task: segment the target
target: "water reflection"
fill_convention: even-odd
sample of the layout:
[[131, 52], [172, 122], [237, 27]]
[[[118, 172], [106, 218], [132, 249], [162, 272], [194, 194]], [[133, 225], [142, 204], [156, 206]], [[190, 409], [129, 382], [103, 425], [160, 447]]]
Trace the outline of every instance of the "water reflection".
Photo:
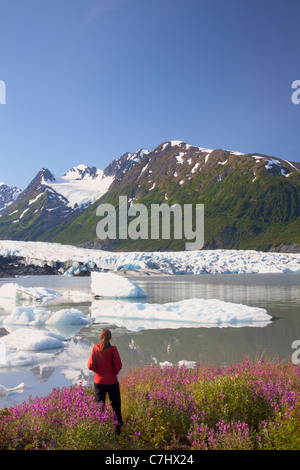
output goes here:
[[[106, 326], [112, 330], [114, 344], [118, 347], [123, 361], [123, 374], [129, 368], [151, 362], [161, 363], [168, 362], [176, 365], [181, 360], [203, 362], [207, 364], [226, 364], [238, 361], [247, 355], [253, 359], [260, 357], [271, 359], [278, 356], [282, 359], [290, 359], [292, 352], [291, 346], [293, 341], [300, 338], [300, 275], [287, 274], [281, 275], [227, 275], [211, 275], [164, 277], [160, 278], [150, 277], [131, 278], [148, 293], [148, 298], [142, 301], [148, 303], [160, 303], [173, 302], [191, 298], [215, 299], [257, 307], [263, 307], [275, 319], [269, 325], [260, 328], [246, 326], [239, 328], [229, 327], [225, 328], [176, 325], [176, 328], [168, 328], [167, 324], [155, 325], [155, 329], [149, 323], [148, 328], [138, 331], [109, 317], [104, 318], [98, 317], [98, 323], [86, 327], [76, 326], [55, 330], [67, 338], [65, 347], [51, 356], [46, 362], [9, 370], [0, 369], [0, 384], [8, 388], [16, 386], [21, 382], [25, 383], [24, 394], [15, 393], [3, 399], [1, 407], [25, 400], [30, 396], [42, 395], [50, 392], [53, 387], [67, 386], [77, 381], [92, 382], [94, 376], [87, 370], [86, 363], [92, 347], [98, 340], [100, 331]], [[63, 276], [37, 276], [30, 278], [18, 278], [18, 283], [64, 290], [89, 292], [90, 284], [89, 278], [67, 278]], [[98, 305], [94, 302], [82, 301], [75, 304], [76, 308], [89, 315], [93, 315], [93, 308]], [[51, 310], [74, 307], [74, 302], [52, 305]]]
[[139, 284], [149, 295], [147, 301], [154, 302], [163, 302], [176, 301], [192, 297], [209, 299], [214, 298], [230, 302], [240, 303], [248, 305], [258, 306], [274, 304], [291, 305], [299, 305], [300, 301], [300, 275], [267, 275], [263, 274], [223, 275], [212, 275], [183, 276], [164, 278], [163, 282], [156, 280], [149, 279], [139, 280]]

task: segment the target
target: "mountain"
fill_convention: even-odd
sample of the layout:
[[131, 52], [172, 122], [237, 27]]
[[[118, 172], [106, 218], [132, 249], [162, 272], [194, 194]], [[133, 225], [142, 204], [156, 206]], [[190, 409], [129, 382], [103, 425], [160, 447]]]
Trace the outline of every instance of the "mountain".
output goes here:
[[0, 184], [0, 213], [12, 204], [17, 198], [21, 191], [22, 190], [17, 187], [13, 186], [13, 187], [9, 186], [2, 182]]
[[122, 177], [115, 179], [106, 193], [87, 209], [51, 231], [42, 239], [84, 246], [115, 250], [143, 251], [160, 250], [183, 250], [185, 245], [185, 240], [130, 240], [99, 240], [96, 236], [96, 226], [100, 219], [96, 215], [96, 210], [100, 203], [109, 203], [118, 209], [119, 196], [126, 195], [130, 204], [141, 203], [150, 208], [150, 204], [204, 204], [205, 212], [205, 249], [227, 248], [299, 251], [300, 243], [300, 165], [281, 159], [257, 153], [249, 154], [219, 149], [215, 150], [192, 146], [180, 141], [169, 141], [146, 153]]
[[300, 251], [300, 164], [258, 153], [248, 154], [227, 150], [196, 147], [181, 141], [169, 141], [161, 144], [152, 151], [141, 149], [132, 154], [128, 152], [116, 159], [102, 171], [94, 167], [76, 166], [59, 178], [44, 168], [0, 217], [0, 238], [47, 241], [121, 251], [183, 250], [186, 240], [142, 239], [98, 240], [95, 229], [100, 218], [96, 216], [96, 208], [103, 203], [110, 203], [118, 210], [119, 196], [127, 196], [129, 204], [143, 203], [147, 208], [154, 204], [204, 204], [205, 216], [205, 249], [225, 248]]
[[56, 177], [47, 169], [42, 168], [25, 190], [19, 193], [17, 198], [8, 206], [2, 212], [0, 218], [0, 230], [1, 238], [24, 240], [36, 240], [46, 232], [70, 217], [83, 208], [90, 204], [106, 192], [112, 180], [111, 178], [105, 178], [102, 171], [95, 168], [90, 168], [84, 165], [80, 165], [73, 168], [62, 177]]
[[[55, 176], [50, 170], [42, 168], [24, 191], [16, 189], [9, 201], [4, 204], [0, 216], [0, 238], [5, 239], [33, 241], [46, 237], [48, 232], [92, 204], [96, 200], [105, 194], [114, 180], [118, 181], [134, 164], [140, 160], [147, 150], [141, 149], [133, 154], [127, 153], [113, 161], [104, 171], [95, 167], [91, 167], [81, 164], [72, 168], [61, 177]], [[0, 185], [0, 198], [2, 193]]]
[[93, 167], [89, 167], [82, 164], [70, 169], [63, 177], [54, 177], [47, 180], [44, 183], [56, 193], [62, 196], [65, 200], [67, 206], [73, 209], [80, 208], [87, 206], [104, 194], [105, 194], [113, 180], [113, 176], [106, 176], [103, 171]]

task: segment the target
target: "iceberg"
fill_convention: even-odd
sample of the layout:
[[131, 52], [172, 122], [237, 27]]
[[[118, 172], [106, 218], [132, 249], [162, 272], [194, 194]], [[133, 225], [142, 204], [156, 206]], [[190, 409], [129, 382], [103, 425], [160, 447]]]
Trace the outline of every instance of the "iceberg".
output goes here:
[[19, 307], [11, 314], [4, 318], [3, 325], [15, 325], [38, 326], [70, 325], [87, 325], [92, 323], [93, 319], [89, 316], [74, 308], [66, 309], [62, 309], [55, 312], [52, 312], [42, 307], [32, 307]]
[[99, 297], [129, 298], [147, 297], [147, 294], [143, 290], [143, 289], [133, 283], [128, 279], [120, 275], [114, 273], [98, 272], [91, 272], [91, 289], [94, 296]]
[[178, 362], [179, 367], [194, 368], [196, 367], [196, 361], [192, 361], [182, 360]]
[[54, 290], [41, 287], [23, 287], [16, 283], [6, 283], [0, 287], [0, 306], [7, 309], [11, 308], [15, 305], [26, 305], [34, 303], [38, 304], [45, 303], [55, 300], [61, 297], [62, 294]]
[[11, 388], [7, 388], [0, 384], [0, 397], [6, 396], [13, 392], [22, 393], [24, 389], [25, 385], [23, 381], [22, 383], [21, 383], [15, 387]]
[[15, 331], [4, 336], [0, 339], [7, 349], [23, 350], [28, 351], [35, 351], [51, 349], [62, 349], [64, 346], [64, 337], [58, 334], [47, 331], [37, 330], [39, 329], [24, 328], [20, 328]]
[[218, 299], [205, 299], [193, 298], [179, 301], [162, 304], [141, 302], [131, 302], [124, 300], [110, 300], [102, 299], [93, 303], [90, 309], [95, 322], [113, 324], [120, 327], [123, 326], [130, 330], [138, 331], [144, 329], [151, 329], [193, 327], [224, 327], [265, 326], [271, 322], [272, 318], [265, 309], [245, 305], [222, 301]]
[[3, 325], [21, 325], [36, 326], [40, 326], [44, 325], [51, 316], [51, 312], [41, 307], [17, 307], [13, 312], [2, 320]]
[[46, 362], [51, 361], [54, 355], [50, 353], [36, 352], [38, 353], [32, 352], [11, 350], [7, 350], [4, 356], [1, 357], [0, 362], [0, 369], [20, 369], [29, 367]]
[[95, 320], [89, 316], [76, 309], [73, 308], [69, 309], [63, 309], [56, 312], [52, 314], [50, 318], [46, 321], [46, 325], [52, 326], [57, 325], [87, 325], [91, 324]]
[[[196, 367], [196, 361], [194, 361], [180, 360], [182, 361], [178, 361], [178, 367], [184, 367], [192, 369]], [[162, 369], [172, 367], [174, 367], [174, 365], [168, 361], [163, 361], [165, 362], [160, 362], [159, 364]]]

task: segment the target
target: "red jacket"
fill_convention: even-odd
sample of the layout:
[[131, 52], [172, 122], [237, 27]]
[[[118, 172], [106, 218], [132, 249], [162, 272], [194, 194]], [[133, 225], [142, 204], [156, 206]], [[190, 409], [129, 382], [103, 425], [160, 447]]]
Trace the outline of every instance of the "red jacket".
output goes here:
[[122, 367], [122, 363], [116, 346], [111, 346], [107, 349], [103, 351], [100, 350], [100, 343], [94, 346], [88, 361], [88, 369], [95, 372], [94, 382], [100, 384], [113, 384], [118, 382], [117, 375], [120, 371]]

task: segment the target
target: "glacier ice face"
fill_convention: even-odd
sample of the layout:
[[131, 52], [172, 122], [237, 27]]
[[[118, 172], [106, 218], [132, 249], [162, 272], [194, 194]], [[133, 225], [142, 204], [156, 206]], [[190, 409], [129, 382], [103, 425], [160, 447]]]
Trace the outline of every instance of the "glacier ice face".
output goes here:
[[56, 243], [42, 242], [28, 242], [5, 240], [0, 240], [0, 256], [7, 257], [18, 256], [25, 259], [26, 263], [41, 266], [47, 265], [54, 266], [58, 264], [66, 271], [70, 268], [70, 274], [76, 272], [75, 266], [85, 266], [90, 269], [96, 268], [117, 271], [123, 267], [140, 269], [141, 273], [155, 267], [156, 273], [179, 274], [191, 274], [240, 273], [300, 273], [300, 253], [284, 253], [260, 252], [253, 250], [205, 250], [185, 252], [125, 252], [119, 253], [75, 247]]

